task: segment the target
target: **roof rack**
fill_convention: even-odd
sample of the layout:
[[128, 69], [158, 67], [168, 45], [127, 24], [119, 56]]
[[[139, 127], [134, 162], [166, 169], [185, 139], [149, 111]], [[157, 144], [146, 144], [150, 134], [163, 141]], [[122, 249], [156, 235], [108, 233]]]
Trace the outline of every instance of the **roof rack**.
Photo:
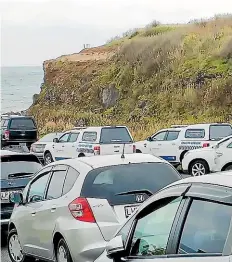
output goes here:
[[82, 126], [78, 127], [73, 127], [72, 130], [75, 130], [73, 129], [77, 130], [86, 129], [88, 127]]
[[189, 126], [187, 125], [171, 125], [171, 128], [183, 128]]

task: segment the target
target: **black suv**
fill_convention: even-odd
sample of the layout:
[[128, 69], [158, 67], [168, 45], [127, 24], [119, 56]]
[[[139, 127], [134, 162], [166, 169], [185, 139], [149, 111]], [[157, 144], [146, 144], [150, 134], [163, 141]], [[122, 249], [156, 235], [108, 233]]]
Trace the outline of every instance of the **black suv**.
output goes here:
[[1, 119], [1, 144], [2, 148], [11, 145], [15, 145], [26, 146], [30, 149], [31, 144], [37, 141], [37, 133], [38, 133], [37, 129], [36, 124], [33, 118], [29, 116], [2, 116]]
[[7, 231], [8, 224], [11, 214], [13, 210], [14, 204], [10, 203], [9, 197], [12, 192], [20, 191], [21, 192], [36, 172], [42, 168], [42, 165], [36, 156], [32, 154], [23, 153], [23, 154], [6, 150], [1, 150], [0, 154], [1, 156], [1, 177], [0, 181], [1, 187], [1, 231]]

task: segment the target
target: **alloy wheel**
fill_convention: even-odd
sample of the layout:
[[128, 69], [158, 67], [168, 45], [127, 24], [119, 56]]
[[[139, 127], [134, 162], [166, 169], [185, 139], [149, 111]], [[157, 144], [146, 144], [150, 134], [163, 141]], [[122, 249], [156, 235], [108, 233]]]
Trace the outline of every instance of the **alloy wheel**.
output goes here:
[[9, 250], [10, 254], [14, 260], [15, 261], [17, 262], [21, 262], [23, 260], [24, 256], [22, 252], [22, 249], [19, 242], [17, 234], [12, 234], [9, 240]]
[[196, 162], [192, 167], [192, 175], [195, 176], [201, 176], [206, 174], [206, 170], [203, 164], [198, 162]]

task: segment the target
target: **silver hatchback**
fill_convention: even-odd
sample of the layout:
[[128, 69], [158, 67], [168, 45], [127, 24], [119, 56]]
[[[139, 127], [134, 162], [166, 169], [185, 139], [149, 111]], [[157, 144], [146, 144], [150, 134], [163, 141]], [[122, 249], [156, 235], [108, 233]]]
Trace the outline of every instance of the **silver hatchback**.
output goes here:
[[136, 211], [139, 205], [160, 189], [173, 182], [181, 179], [180, 175], [168, 162], [148, 154], [130, 154], [123, 157], [119, 155], [99, 156], [72, 159], [55, 162], [43, 168], [27, 186], [22, 194], [12, 194], [12, 202], [16, 203], [9, 225], [8, 245], [9, 255], [13, 262], [31, 261], [36, 258], [62, 262], [78, 261], [79, 262], [94, 261], [104, 250], [106, 242], [110, 240], [118, 228], [132, 213]]

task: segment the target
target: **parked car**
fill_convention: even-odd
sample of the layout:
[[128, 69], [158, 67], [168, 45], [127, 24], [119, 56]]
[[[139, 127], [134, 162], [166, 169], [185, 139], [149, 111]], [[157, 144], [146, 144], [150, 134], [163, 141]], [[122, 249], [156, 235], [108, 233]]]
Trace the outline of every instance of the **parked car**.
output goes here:
[[55, 161], [57, 161], [67, 159], [78, 156], [76, 150], [79, 139], [80, 141], [80, 136], [82, 129], [83, 128], [78, 128], [80, 129], [73, 129], [65, 132], [58, 138], [54, 138], [52, 143], [46, 144], [43, 155], [44, 160], [44, 164], [46, 165]]
[[76, 129], [66, 132], [63, 136], [58, 139], [52, 144], [46, 146], [44, 152], [44, 159], [46, 164], [47, 164], [53, 161], [61, 160], [71, 158], [88, 156], [101, 155], [121, 154], [124, 149], [124, 153], [135, 153], [135, 146], [131, 135], [127, 127], [123, 126], [105, 126], [103, 127], [91, 127]]
[[26, 146], [30, 149], [31, 144], [37, 141], [37, 129], [35, 121], [32, 117], [28, 116], [19, 116], [13, 115], [15, 116], [5, 116], [1, 118], [1, 146], [2, 148], [6, 146], [13, 145], [17, 145]]
[[140, 141], [135, 143], [137, 153], [147, 153], [155, 155], [160, 157], [170, 162], [176, 166], [180, 165], [182, 161], [185, 154], [190, 150], [209, 147], [215, 144], [219, 140], [232, 134], [232, 126], [227, 123], [213, 123], [209, 124], [198, 124], [186, 126], [185, 125], [173, 126], [171, 128], [163, 129], [157, 132], [148, 138], [144, 141]]
[[59, 139], [63, 134], [64, 133], [59, 133], [53, 132], [55, 133], [50, 133], [46, 135], [41, 138], [36, 142], [32, 144], [30, 149], [31, 153], [35, 154], [43, 163], [44, 160], [44, 152], [45, 146], [49, 144], [53, 144], [54, 139]]
[[9, 201], [9, 197], [12, 192], [21, 192], [30, 180], [35, 172], [37, 172], [42, 166], [40, 162], [37, 157], [31, 154], [25, 153], [24, 154], [5, 150], [1, 150], [1, 230], [7, 230], [8, 224], [14, 205]]
[[231, 221], [232, 215], [232, 172], [224, 173], [187, 178], [174, 183], [161, 190], [141, 205], [136, 213], [134, 213], [118, 231], [112, 240], [107, 244], [106, 249], [100, 257], [94, 262], [132, 261], [177, 262], [181, 261], [186, 262], [230, 262], [232, 258], [231, 250], [232, 242], [232, 225]]
[[29, 256], [54, 261], [77, 261], [81, 262], [94, 261], [104, 250], [107, 241], [111, 239], [118, 228], [138, 207], [142, 202], [166, 185], [181, 179], [180, 175], [172, 165], [161, 159], [150, 155], [127, 154], [123, 155], [96, 156], [57, 161], [48, 165], [41, 170], [37, 174], [24, 190], [23, 194], [14, 194], [14, 202], [18, 203], [15, 208], [10, 220], [8, 242], [9, 255], [13, 262], [25, 261]]
[[229, 139], [231, 140], [226, 142], [228, 143], [223, 143], [221, 146], [216, 148], [216, 153], [214, 161], [214, 166], [213, 164], [212, 172], [215, 172], [232, 170], [232, 139]]
[[[216, 155], [218, 151], [219, 150], [223, 152], [224, 154], [227, 149], [227, 145], [228, 147], [232, 142], [232, 136], [229, 136], [223, 139], [222, 139], [214, 145], [210, 147], [206, 148], [191, 150], [186, 153], [182, 161], [182, 168], [184, 173], [186, 173], [190, 174], [194, 176], [204, 175], [209, 173], [212, 172], [215, 163], [214, 163]], [[232, 163], [232, 159], [231, 157], [231, 161]]]

